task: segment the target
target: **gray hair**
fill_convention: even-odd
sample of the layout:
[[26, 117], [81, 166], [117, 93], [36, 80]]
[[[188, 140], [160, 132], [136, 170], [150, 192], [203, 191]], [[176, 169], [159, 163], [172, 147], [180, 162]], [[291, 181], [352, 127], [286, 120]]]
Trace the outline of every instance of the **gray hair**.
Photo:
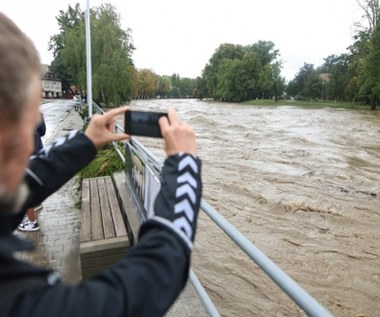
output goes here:
[[18, 28], [16, 24], [0, 11], [0, 114], [11, 120], [18, 121], [21, 115], [22, 110], [29, 100], [31, 89], [30, 89], [33, 76], [41, 76], [42, 72], [39, 54], [31, 40]]
[[3, 213], [14, 214], [20, 211], [21, 208], [24, 204], [29, 194], [29, 190], [25, 182], [23, 182], [17, 189], [14, 193], [8, 193], [5, 189], [0, 186], [0, 213]]

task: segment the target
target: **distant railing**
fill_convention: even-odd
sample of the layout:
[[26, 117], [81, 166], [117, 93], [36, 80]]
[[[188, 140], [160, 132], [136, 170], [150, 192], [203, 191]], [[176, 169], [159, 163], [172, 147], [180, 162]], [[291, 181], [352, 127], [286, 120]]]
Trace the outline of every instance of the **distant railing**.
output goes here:
[[[332, 316], [332, 314], [303, 289], [262, 252], [247, 239], [212, 207], [207, 202], [202, 199], [200, 207], [211, 220], [224, 231], [226, 235], [258, 265], [298, 306], [304, 310], [309, 316], [318, 317]], [[192, 270], [190, 270], [189, 278], [198, 295], [205, 307], [209, 315], [213, 317], [219, 317], [220, 315], [205, 290]], [[140, 142], [133, 140], [133, 144], [147, 155], [148, 159], [155, 164], [158, 169], [161, 169], [162, 164], [155, 155], [143, 146]], [[115, 141], [114, 145], [116, 150], [124, 163], [125, 161], [124, 155], [120, 150], [118, 145]], [[104, 113], [104, 111], [93, 102], [94, 113]], [[123, 128], [116, 124], [115, 132], [124, 132]]]

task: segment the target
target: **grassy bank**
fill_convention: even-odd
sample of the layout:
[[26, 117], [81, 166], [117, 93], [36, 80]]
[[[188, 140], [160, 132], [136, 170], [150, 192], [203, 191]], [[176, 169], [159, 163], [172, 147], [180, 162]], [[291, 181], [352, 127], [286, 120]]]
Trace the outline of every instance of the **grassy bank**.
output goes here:
[[324, 100], [320, 101], [311, 101], [289, 100], [281, 100], [277, 101], [270, 99], [260, 99], [258, 100], [252, 100], [244, 102], [243, 104], [255, 106], [295, 106], [305, 108], [314, 108], [312, 109], [321, 108], [327, 108], [325, 107], [332, 108], [352, 109], [359, 110], [369, 110], [371, 106], [360, 103], [344, 102]]

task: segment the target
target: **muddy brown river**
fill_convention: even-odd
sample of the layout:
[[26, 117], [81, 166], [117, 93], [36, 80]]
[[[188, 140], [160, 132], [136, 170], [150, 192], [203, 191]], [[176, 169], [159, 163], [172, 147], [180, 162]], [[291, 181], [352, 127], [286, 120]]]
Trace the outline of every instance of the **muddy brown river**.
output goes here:
[[[335, 316], [353, 316], [357, 317], [380, 316], [380, 112], [333, 109], [304, 109], [286, 106], [276, 107], [256, 107], [233, 104], [190, 100], [151, 100], [130, 102], [133, 109], [165, 110], [169, 107], [175, 107], [180, 118], [193, 126], [198, 139], [199, 155], [203, 162], [203, 198], [254, 244]], [[238, 248], [225, 235], [205, 214], [200, 213], [192, 267], [222, 316], [301, 316], [305, 315], [257, 266], [247, 255]], [[145, 138], [137, 138], [160, 159], [164, 157], [160, 140]]]

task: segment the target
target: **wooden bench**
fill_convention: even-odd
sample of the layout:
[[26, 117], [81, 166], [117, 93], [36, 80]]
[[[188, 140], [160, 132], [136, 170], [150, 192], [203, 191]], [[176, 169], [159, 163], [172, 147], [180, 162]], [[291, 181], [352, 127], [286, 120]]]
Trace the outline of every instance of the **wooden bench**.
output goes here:
[[110, 176], [105, 177], [89, 178], [82, 180], [82, 218], [80, 234], [80, 256], [82, 276], [85, 279], [92, 276], [101, 270], [112, 265], [120, 259], [128, 250], [130, 245], [123, 216], [116, 194], [114, 185]]

